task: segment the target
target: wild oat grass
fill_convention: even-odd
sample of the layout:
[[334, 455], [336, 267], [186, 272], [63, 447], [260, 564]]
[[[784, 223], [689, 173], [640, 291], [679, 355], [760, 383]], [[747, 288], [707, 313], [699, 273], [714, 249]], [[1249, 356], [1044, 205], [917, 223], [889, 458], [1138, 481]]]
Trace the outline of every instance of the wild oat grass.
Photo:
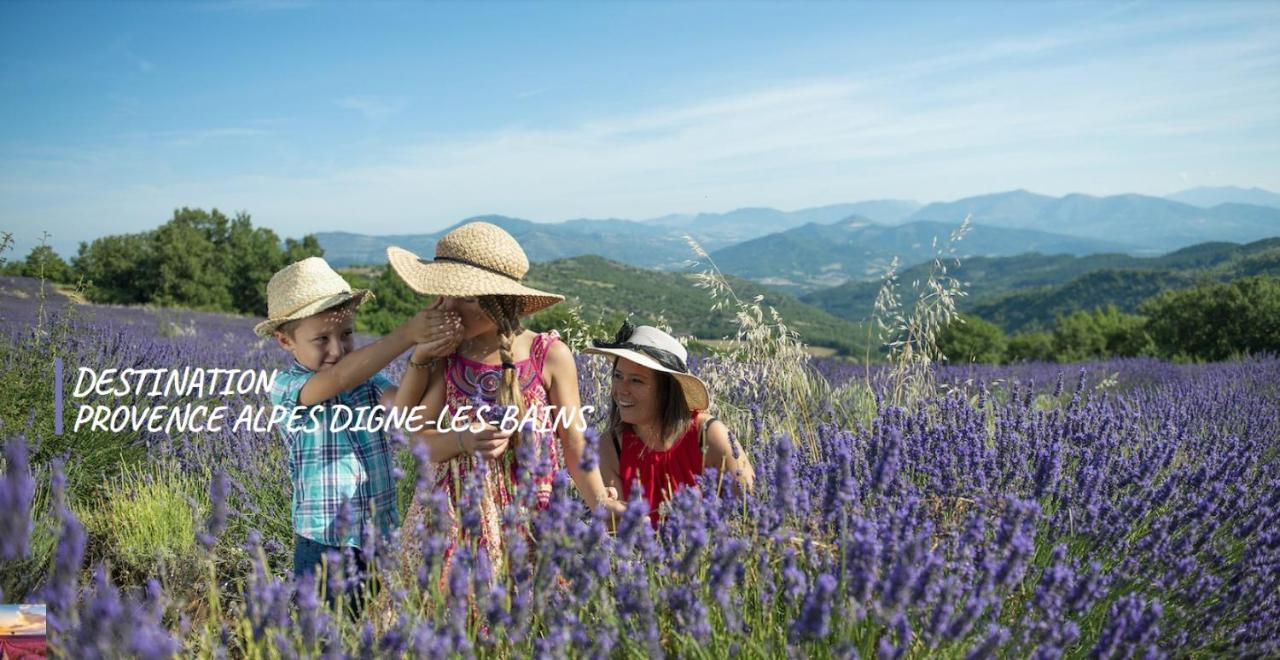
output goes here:
[[695, 239], [686, 235], [685, 240], [698, 259], [694, 264], [702, 269], [695, 274], [695, 286], [707, 291], [712, 300], [711, 311], [730, 310], [735, 318], [737, 330], [734, 336], [725, 338], [724, 349], [704, 362], [700, 374], [714, 392], [734, 391], [748, 395], [740, 399], [719, 398], [718, 415], [743, 437], [749, 437], [742, 431], [759, 426], [776, 429], [788, 429], [798, 443], [813, 455], [817, 455], [817, 425], [831, 410], [831, 401], [862, 402], [871, 400], [861, 392], [834, 392], [832, 386], [812, 369], [812, 356], [796, 333], [773, 307], [765, 305], [761, 295], [746, 301], [739, 297], [708, 253]]
[[967, 295], [963, 283], [948, 272], [948, 263], [960, 264], [955, 255], [957, 245], [971, 229], [971, 216], [967, 216], [940, 248], [936, 236], [933, 243], [935, 253], [928, 277], [924, 282], [914, 281], [911, 286], [918, 296], [909, 310], [904, 307], [899, 296], [897, 271], [898, 261], [895, 257], [876, 297], [873, 319], [879, 334], [879, 342], [888, 348], [891, 368], [887, 373], [889, 404], [902, 406], [932, 398], [937, 394], [933, 371], [934, 365], [946, 360], [938, 345], [938, 337], [948, 324], [959, 319], [957, 308], [958, 299]]

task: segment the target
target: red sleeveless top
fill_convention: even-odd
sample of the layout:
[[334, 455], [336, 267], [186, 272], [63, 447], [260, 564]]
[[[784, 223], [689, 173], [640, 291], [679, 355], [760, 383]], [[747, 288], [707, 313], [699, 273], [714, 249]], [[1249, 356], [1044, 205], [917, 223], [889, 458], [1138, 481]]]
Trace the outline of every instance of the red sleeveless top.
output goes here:
[[703, 456], [697, 421], [697, 412], [694, 412], [687, 429], [672, 447], [664, 451], [658, 451], [648, 447], [629, 428], [623, 432], [618, 454], [623, 501], [629, 498], [633, 482], [638, 480], [649, 503], [651, 523], [657, 529], [660, 517], [660, 506], [672, 496], [676, 490], [695, 483], [695, 477], [703, 473]]

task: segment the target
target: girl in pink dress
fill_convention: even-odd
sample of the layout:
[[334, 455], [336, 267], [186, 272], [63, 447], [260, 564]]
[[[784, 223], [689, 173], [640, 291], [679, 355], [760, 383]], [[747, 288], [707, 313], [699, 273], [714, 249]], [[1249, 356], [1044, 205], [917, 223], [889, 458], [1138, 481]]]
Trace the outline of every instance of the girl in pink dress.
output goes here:
[[[453, 534], [445, 555], [446, 568], [460, 540], [485, 550], [496, 577], [503, 574], [506, 559], [502, 545], [504, 508], [532, 501], [535, 507], [546, 507], [555, 471], [567, 467], [588, 507], [602, 505], [619, 514], [626, 506], [606, 491], [599, 469], [583, 470], [580, 465], [585, 443], [576, 368], [572, 354], [555, 333], [535, 333], [521, 328], [520, 318], [564, 298], [529, 288], [520, 282], [529, 265], [523, 251], [510, 235], [492, 224], [477, 222], [456, 228], [437, 243], [435, 260], [428, 261], [399, 248], [387, 249], [392, 268], [418, 293], [440, 296], [434, 305], [457, 316], [461, 324], [460, 343], [454, 353], [441, 361], [415, 350], [397, 396], [397, 407], [422, 406], [425, 420], [458, 418], [460, 423], [415, 434], [412, 439], [425, 445], [432, 472], [428, 477], [430, 487], [447, 495], [447, 515]], [[483, 424], [480, 413], [487, 419], [499, 420], [513, 406], [515, 419], [532, 421], [532, 431], [513, 432], [514, 425]], [[406, 516], [404, 530], [414, 530], [425, 515], [417, 497]], [[414, 571], [421, 560], [416, 542], [405, 542], [403, 559]], [[520, 452], [531, 464], [521, 466], [514, 456], [520, 442], [533, 443]], [[480, 478], [478, 494], [463, 496], [469, 480]], [[461, 431], [462, 420], [476, 422]]]

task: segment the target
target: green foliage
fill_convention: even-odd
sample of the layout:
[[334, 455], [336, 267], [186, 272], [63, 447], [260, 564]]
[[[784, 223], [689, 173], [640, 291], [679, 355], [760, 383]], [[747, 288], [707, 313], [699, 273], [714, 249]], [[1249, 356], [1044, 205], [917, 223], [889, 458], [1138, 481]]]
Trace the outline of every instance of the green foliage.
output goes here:
[[72, 283], [74, 278], [71, 268], [52, 248], [46, 245], [38, 245], [32, 249], [25, 260], [7, 263], [0, 270], [0, 274], [23, 277], [42, 278], [49, 281], [61, 283]]
[[[1224, 360], [1246, 353], [1280, 352], [1280, 278], [1272, 276], [1252, 276], [1225, 283], [1204, 281], [1195, 286], [1161, 293], [1140, 304], [1145, 317], [1124, 313], [1111, 306], [1090, 312], [1078, 311], [1058, 319], [1051, 332], [1019, 333], [1009, 339], [1005, 357], [1009, 361], [1045, 361], [1068, 362], [1124, 357], [1151, 356], [1182, 360]], [[1264, 252], [1254, 258], [1270, 258]]]
[[157, 289], [153, 291], [151, 301], [165, 306], [182, 306], [212, 310], [224, 310], [232, 308], [228, 274], [220, 267], [218, 247], [215, 243], [217, 227], [210, 227], [215, 231], [204, 231], [195, 223], [175, 215], [174, 221], [165, 224], [153, 232], [153, 254], [157, 279]]
[[1224, 284], [1208, 283], [1184, 290], [1166, 292], [1144, 304], [1142, 309], [1149, 316], [1148, 329], [1161, 354], [1170, 357], [1210, 360], [1223, 360], [1242, 353], [1280, 352], [1280, 278], [1269, 276], [1253, 276]]
[[344, 269], [339, 272], [354, 288], [370, 289], [375, 297], [362, 305], [356, 316], [357, 330], [364, 333], [379, 335], [387, 334], [433, 300], [412, 290], [388, 265], [377, 268], [362, 268]]
[[938, 341], [938, 350], [950, 363], [998, 363], [1003, 361], [1006, 355], [1007, 339], [1003, 331], [997, 326], [978, 317], [970, 315], [961, 315], [951, 321], [941, 332]]
[[157, 275], [151, 233], [112, 235], [96, 239], [91, 243], [81, 242], [77, 256], [72, 261], [74, 271], [90, 283], [86, 293], [90, 299], [98, 302], [128, 304], [151, 302], [157, 287]]
[[32, 506], [33, 525], [28, 555], [20, 559], [0, 562], [0, 590], [8, 602], [16, 602], [24, 594], [31, 594], [47, 576], [48, 569], [53, 558], [57, 544], [60, 525], [60, 520], [51, 503], [48, 473], [38, 464], [33, 471], [37, 486]]
[[1031, 332], [1012, 336], [1008, 340], [1006, 354], [1006, 360], [1010, 362], [1025, 362], [1029, 361], [1044, 362], [1054, 361], [1053, 335], [1048, 332]]
[[[1142, 317], [1119, 312], [1115, 307], [1108, 306], [1105, 310], [1079, 311], [1059, 319], [1051, 334], [1052, 359], [1056, 362], [1076, 362], [1114, 357], [1127, 357], [1150, 356], [1155, 353], [1155, 346], [1146, 330], [1146, 320]], [[1021, 344], [1020, 350], [1028, 348]]]
[[[1243, 244], [1224, 242], [1203, 243], [1156, 257], [1137, 257], [1121, 254], [1096, 254], [1080, 257], [1032, 253], [1008, 257], [969, 257], [953, 268], [953, 275], [966, 282], [971, 296], [963, 302], [960, 310], [978, 315], [1001, 326], [1007, 332], [1051, 329], [1056, 317], [1113, 304], [1122, 312], [1136, 312], [1142, 301], [1164, 290], [1192, 286], [1200, 277], [1222, 282], [1258, 274], [1280, 275], [1280, 237]], [[857, 320], [869, 317], [880, 285], [875, 281], [857, 281], [807, 294], [801, 299], [844, 319]], [[927, 261], [907, 268], [898, 275], [903, 282], [924, 281], [931, 267]]]
[[[536, 331], [557, 329], [572, 346], [583, 347], [588, 339], [612, 337], [622, 319], [632, 315], [648, 322], [661, 317], [677, 334], [715, 340], [735, 335], [738, 326], [735, 312], [727, 308], [708, 311], [709, 303], [694, 274], [669, 273], [628, 266], [596, 256], [586, 256], [534, 264], [524, 281], [532, 287], [567, 295], [567, 301], [541, 311], [524, 320], [525, 326]], [[866, 334], [856, 326], [800, 302], [790, 296], [769, 291], [755, 283], [730, 278], [733, 288], [745, 299], [763, 295], [762, 304], [775, 307], [788, 320], [789, 326], [807, 344], [835, 348], [848, 354], [859, 354]], [[357, 330], [372, 334], [385, 334], [433, 299], [414, 292], [387, 266], [375, 268], [353, 268], [340, 271], [352, 286], [373, 290], [376, 298], [363, 306], [357, 316]]]
[[[721, 339], [735, 336], [739, 328], [738, 309], [728, 306], [709, 311], [705, 292], [698, 289], [699, 274], [663, 272], [628, 266], [593, 255], [533, 264], [525, 280], [530, 286], [566, 295], [584, 319], [603, 322], [608, 327], [607, 320], [633, 315], [644, 319], [662, 318], [676, 334], [708, 339]], [[862, 355], [867, 331], [857, 325], [837, 318], [787, 295], [773, 291], [757, 283], [726, 276], [726, 281], [742, 300], [758, 300], [763, 307], [772, 307], [787, 320], [788, 328], [807, 344], [833, 348], [846, 355]], [[616, 329], [614, 325], [604, 336], [611, 336]]]
[[325, 252], [314, 235], [309, 234], [298, 240], [291, 238], [286, 239], [284, 253], [282, 261], [284, 265], [290, 264], [312, 256], [323, 256]]
[[159, 574], [161, 567], [190, 560], [193, 555], [197, 521], [206, 515], [209, 506], [207, 474], [203, 480], [166, 464], [157, 464], [144, 469], [130, 469], [103, 484], [96, 497], [74, 507], [90, 536], [91, 545], [119, 571], [123, 570], [137, 576]]
[[575, 351], [580, 351], [590, 346], [591, 339], [611, 339], [616, 333], [625, 317], [621, 313], [600, 314], [590, 320], [584, 318], [579, 307], [571, 303], [557, 305], [541, 310], [527, 318], [524, 324], [528, 329], [538, 332], [557, 330], [568, 346]]
[[89, 282], [88, 297], [95, 302], [129, 304], [146, 303], [262, 315], [266, 313], [265, 285], [275, 270], [308, 256], [320, 256], [323, 252], [313, 236], [287, 240], [282, 248], [279, 237], [270, 229], [253, 227], [249, 214], [241, 213], [230, 219], [219, 211], [181, 208], [165, 224], [149, 232], [107, 236], [80, 245], [78, 255], [73, 259], [72, 274], [84, 277]]
[[1099, 270], [1082, 276], [1062, 285], [1029, 289], [1010, 294], [994, 302], [973, 306], [972, 312], [999, 325], [1008, 332], [1047, 329], [1056, 325], [1052, 320], [1073, 315], [1079, 311], [1111, 306], [1122, 312], [1135, 312], [1144, 300], [1165, 290], [1186, 287], [1194, 283], [1195, 277], [1191, 274], [1160, 271], [1122, 270]]

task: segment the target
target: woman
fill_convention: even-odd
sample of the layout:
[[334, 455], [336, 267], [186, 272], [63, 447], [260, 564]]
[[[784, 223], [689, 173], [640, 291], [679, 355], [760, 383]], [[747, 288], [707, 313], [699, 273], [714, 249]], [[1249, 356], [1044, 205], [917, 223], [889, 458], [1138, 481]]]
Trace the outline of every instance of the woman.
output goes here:
[[[535, 333], [521, 328], [521, 317], [561, 301], [564, 297], [529, 288], [520, 282], [528, 268], [527, 258], [515, 239], [495, 225], [475, 221], [449, 232], [437, 243], [435, 260], [421, 259], [404, 249], [387, 248], [391, 267], [415, 292], [441, 296], [434, 305], [461, 318], [460, 344], [449, 357], [434, 361], [425, 347], [414, 352], [397, 394], [396, 407], [423, 406], [425, 419], [479, 421], [485, 407], [490, 408], [484, 419], [499, 419], [512, 406], [520, 419], [533, 419], [534, 431], [526, 434], [483, 423], [471, 424], [465, 430], [429, 429], [415, 435], [414, 440], [425, 444], [433, 472], [429, 477], [431, 487], [447, 493], [453, 533], [444, 557], [447, 568], [457, 542], [464, 537], [458, 518], [465, 484], [484, 466], [480, 500], [465, 505], [478, 507], [479, 531], [464, 539], [486, 550], [496, 575], [503, 575], [502, 514], [507, 505], [520, 505], [519, 489], [534, 488], [538, 508], [547, 506], [554, 472], [567, 466], [588, 507], [603, 505], [618, 513], [626, 506], [607, 495], [599, 470], [584, 471], [580, 466], [585, 441], [578, 420], [582, 412], [574, 357], [555, 332]], [[519, 483], [514, 443], [532, 441], [533, 465], [524, 466], [532, 482]], [[414, 530], [424, 513], [417, 497], [405, 518], [404, 530]], [[417, 543], [404, 543], [406, 566], [416, 570], [419, 561]], [[561, 422], [553, 424], [558, 409], [562, 409]], [[551, 468], [538, 473], [537, 465]]]
[[634, 327], [625, 322], [613, 342], [594, 341], [588, 352], [614, 357], [610, 413], [601, 444], [600, 462], [606, 485], [619, 490], [626, 501], [635, 482], [639, 484], [650, 505], [650, 517], [655, 529], [659, 524], [662, 505], [681, 487], [692, 485], [707, 466], [716, 468], [720, 475], [732, 475], [739, 490], [750, 490], [755, 476], [747, 454], [730, 439], [727, 427], [707, 412], [711, 401], [705, 384], [687, 371], [687, 351], [673, 336], [649, 326]]

